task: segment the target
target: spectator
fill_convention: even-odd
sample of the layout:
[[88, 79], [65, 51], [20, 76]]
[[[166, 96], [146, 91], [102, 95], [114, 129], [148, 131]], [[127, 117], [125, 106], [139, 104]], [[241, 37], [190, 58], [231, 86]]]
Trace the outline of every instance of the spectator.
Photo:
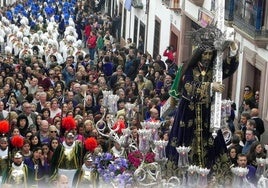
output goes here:
[[241, 139], [238, 135], [234, 134], [232, 137], [231, 142], [227, 147], [228, 149], [233, 148], [237, 149], [236, 150], [237, 155], [238, 153], [242, 153], [242, 150], [244, 145], [242, 145], [240, 144], [241, 140]]
[[7, 110], [3, 110], [5, 109], [4, 104], [1, 100], [0, 103], [0, 120], [2, 120], [6, 119], [8, 115], [8, 111]]
[[[239, 130], [243, 131], [244, 135], [244, 139], [245, 138], [246, 127], [247, 121], [248, 120], [251, 118], [249, 113], [245, 112], [246, 113], [242, 113], [240, 119], [240, 123], [238, 129], [239, 127]], [[245, 140], [242, 141], [244, 142]]]
[[47, 142], [51, 141], [48, 139], [50, 139], [49, 134], [49, 124], [47, 120], [42, 120], [41, 123], [41, 125], [39, 129], [40, 129], [38, 133], [38, 137], [39, 137], [41, 143]]
[[256, 178], [255, 174], [256, 172], [256, 168], [251, 165], [248, 165], [248, 160], [246, 155], [244, 154], [238, 154], [237, 159], [237, 166], [243, 168], [247, 168], [249, 171], [247, 175], [246, 176], [247, 180], [252, 183], [256, 183]]
[[244, 103], [245, 105], [244, 101], [251, 101], [246, 103], [248, 104], [252, 104], [252, 103], [254, 104], [255, 103], [254, 94], [251, 87], [248, 85], [244, 87], [244, 91], [242, 103], [239, 108], [239, 112], [242, 113], [244, 110]]
[[237, 166], [237, 156], [239, 153], [237, 150], [237, 148], [233, 146], [229, 147], [231, 148], [228, 148], [228, 156], [232, 164], [230, 165], [233, 166]]
[[176, 52], [173, 45], [169, 45], [171, 46], [168, 46], [165, 50], [163, 54], [163, 56], [167, 57], [168, 66], [170, 67], [171, 64], [176, 63], [174, 62], [175, 60]]
[[256, 169], [258, 165], [256, 160], [257, 158], [261, 158], [265, 159], [266, 157], [266, 155], [264, 151], [263, 145], [258, 141], [257, 141], [253, 143], [250, 148], [249, 152], [247, 154], [248, 164], [249, 164], [255, 167]]
[[97, 43], [97, 38], [96, 33], [95, 31], [92, 31], [91, 30], [90, 35], [87, 40], [87, 46], [89, 50], [90, 58], [93, 62], [94, 60], [95, 54], [95, 50]]
[[235, 127], [234, 123], [235, 117], [236, 104], [234, 103], [232, 103], [231, 106], [231, 113], [229, 117], [228, 118], [227, 123], [228, 121], [228, 126], [231, 132], [234, 133], [235, 131]]
[[45, 92], [39, 92], [39, 102], [38, 100], [37, 105], [36, 112], [41, 113], [42, 109], [47, 107], [47, 93]]
[[24, 137], [26, 136], [27, 131], [29, 127], [29, 123], [26, 115], [22, 114], [18, 116], [17, 125], [16, 125], [19, 129], [21, 135]]
[[246, 141], [244, 146], [242, 150], [242, 154], [247, 154], [249, 151], [252, 144], [256, 141], [255, 134], [254, 130], [250, 129], [247, 129], [246, 132], [246, 136], [245, 134], [246, 138]]
[[56, 188], [69, 188], [70, 187], [69, 184], [69, 178], [65, 175], [61, 174], [62, 175], [58, 175], [57, 181], [56, 184]]
[[259, 110], [256, 108], [252, 108], [251, 111], [251, 119], [253, 119], [255, 121], [256, 127], [257, 136], [259, 141], [261, 141], [261, 136], [265, 131], [264, 123], [262, 119], [258, 117], [259, 115]]

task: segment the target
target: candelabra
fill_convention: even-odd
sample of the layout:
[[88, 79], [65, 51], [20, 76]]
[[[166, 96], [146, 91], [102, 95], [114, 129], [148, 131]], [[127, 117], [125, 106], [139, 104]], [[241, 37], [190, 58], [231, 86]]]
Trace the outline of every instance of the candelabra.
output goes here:
[[[104, 118], [107, 112], [106, 111], [101, 119], [96, 124], [97, 129], [101, 135], [113, 140], [117, 140], [120, 145], [126, 149], [128, 154], [134, 151], [138, 151], [139, 156], [137, 157], [140, 163], [136, 166], [135, 165], [134, 179], [137, 184], [143, 186], [182, 187], [194, 187], [198, 186], [202, 187], [206, 187], [208, 183], [207, 177], [210, 171], [209, 169], [198, 167], [190, 164], [189, 157], [190, 147], [182, 146], [176, 147], [178, 154], [178, 163], [176, 167], [172, 166], [172, 168], [176, 174], [168, 174], [168, 167], [166, 153], [165, 149], [169, 141], [160, 140], [158, 133], [158, 131], [162, 124], [160, 121], [145, 121], [140, 123], [142, 128], [138, 130], [138, 135], [137, 144], [131, 136], [130, 126], [121, 130], [123, 131], [119, 134], [113, 126], [115, 121], [115, 115], [117, 111], [117, 102], [120, 98], [116, 95], [113, 95], [111, 91], [103, 91], [104, 96], [103, 106], [106, 107], [111, 115], [111, 122], [106, 122]], [[226, 100], [222, 102], [222, 113], [221, 111], [222, 122], [226, 123], [226, 119], [230, 114], [230, 107], [232, 102]], [[129, 126], [132, 120], [134, 104], [126, 103], [125, 105], [126, 119]], [[234, 170], [233, 172], [237, 177], [235, 179], [234, 185], [238, 185], [241, 177], [235, 174], [241, 171]], [[265, 174], [265, 164], [263, 168], [259, 167], [258, 174]], [[148, 161], [148, 154], [154, 154], [153, 159]], [[104, 134], [108, 127], [109, 135]], [[163, 175], [166, 169], [166, 176]], [[180, 171], [180, 175], [176, 173]]]

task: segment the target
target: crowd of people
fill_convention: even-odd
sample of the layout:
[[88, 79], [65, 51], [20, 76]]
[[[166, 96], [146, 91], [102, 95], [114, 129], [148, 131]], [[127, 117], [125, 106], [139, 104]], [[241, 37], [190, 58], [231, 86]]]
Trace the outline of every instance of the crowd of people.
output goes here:
[[[219, 139], [211, 148], [197, 141], [192, 135], [201, 135], [207, 143], [210, 138], [207, 114], [210, 110], [209, 91], [212, 76], [210, 64], [215, 56], [214, 52], [210, 54], [203, 50], [197, 51], [187, 67], [182, 70], [188, 79], [181, 78], [184, 82], [182, 100], [177, 113], [171, 113], [164, 117], [159, 116], [161, 107], [170, 97], [169, 93], [177, 70], [175, 63], [175, 51], [173, 46], [168, 47], [162, 55], [168, 58], [164, 62], [160, 54], [154, 59], [149, 53], [144, 53], [143, 39], [137, 46], [129, 37], [125, 46], [120, 46], [119, 40], [120, 16], [110, 17], [99, 12], [104, 1], [42, 1], [22, 0], [1, 9], [0, 34], [1, 53], [0, 60], [0, 132], [2, 136], [0, 140], [0, 148], [1, 176], [2, 184], [6, 186], [15, 185], [25, 187], [35, 185], [42, 186], [66, 184], [70, 187], [81, 187], [86, 184], [96, 187], [98, 177], [93, 157], [102, 153], [111, 152], [114, 158], [127, 156], [127, 151], [118, 141], [109, 139], [99, 132], [98, 122], [103, 121], [108, 124], [110, 119], [131, 130], [131, 138], [138, 148], [138, 130], [142, 127], [140, 121], [163, 122], [158, 131], [160, 140], [170, 141], [167, 148], [167, 157], [176, 163], [178, 155], [174, 147], [180, 145], [197, 146], [192, 161], [198, 165], [211, 168], [218, 154], [208, 159], [208, 153], [198, 153], [201, 147], [205, 150], [220, 146], [222, 154], [226, 145], [221, 142], [222, 135], [218, 135]], [[239, 126], [234, 126], [232, 142], [228, 146], [229, 159], [237, 166], [242, 157], [246, 156], [249, 164], [256, 167], [256, 158], [265, 156], [263, 148], [260, 142], [260, 136], [264, 131], [263, 122], [258, 117], [258, 108], [253, 108], [250, 115], [241, 114], [241, 132]], [[109, 112], [103, 104], [105, 90], [109, 90], [120, 97], [117, 103], [117, 112]], [[229, 76], [237, 69], [236, 52], [229, 57], [234, 65], [225, 67], [225, 76]], [[135, 105], [130, 117], [126, 112], [125, 106], [128, 102]], [[223, 92], [223, 86], [213, 82], [213, 92]], [[194, 124], [198, 108], [202, 123]], [[236, 46], [232, 44], [229, 51], [236, 51]], [[202, 63], [197, 64], [197, 60], [203, 58]], [[197, 126], [206, 127], [203, 132]], [[190, 71], [199, 72], [202, 74], [194, 74]], [[189, 90], [191, 84], [195, 90]], [[104, 132], [109, 135], [109, 128]], [[199, 133], [193, 133], [198, 128]]]
[[[112, 18], [97, 11], [102, 1], [95, 1], [95, 5], [88, 1], [40, 1], [22, 0], [1, 9], [1, 18], [0, 25], [1, 29], [0, 42], [1, 46], [0, 67], [1, 74], [0, 91], [0, 116], [1, 138], [0, 143], [1, 179], [4, 186], [14, 185], [27, 187], [37, 185], [41, 187], [50, 184], [55, 186], [57, 181], [67, 176], [69, 186], [83, 186], [79, 183], [89, 182], [86, 171], [92, 171], [92, 159], [95, 152], [91, 147], [99, 149], [99, 153], [111, 152], [115, 156], [122, 156], [127, 154], [121, 151], [122, 147], [116, 142], [103, 137], [97, 130], [96, 124], [101, 118], [108, 122], [112, 114], [103, 105], [103, 90], [110, 90], [119, 97], [117, 104], [118, 112], [114, 121], [120, 121], [132, 130], [132, 139], [137, 141], [137, 130], [141, 127], [140, 120], [160, 121], [160, 105], [169, 98], [168, 92], [175, 74], [169, 74], [167, 64], [161, 60], [161, 54], [154, 61], [151, 55], [144, 53], [144, 47], [141, 42], [138, 47], [129, 39], [125, 46], [120, 46], [118, 36], [120, 17], [116, 16]], [[125, 108], [126, 103], [135, 104], [133, 114], [127, 123]], [[167, 140], [168, 125], [160, 130], [160, 137]]]

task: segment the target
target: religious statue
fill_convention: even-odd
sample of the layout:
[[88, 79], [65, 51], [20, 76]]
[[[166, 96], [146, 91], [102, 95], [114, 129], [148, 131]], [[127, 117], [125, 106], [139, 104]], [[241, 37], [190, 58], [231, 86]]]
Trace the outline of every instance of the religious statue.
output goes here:
[[[217, 136], [212, 137], [211, 112], [211, 103], [215, 93], [218, 92], [222, 93], [224, 90], [224, 84], [217, 82], [213, 82], [213, 66], [216, 62], [217, 52], [219, 45], [218, 41], [222, 34], [219, 36], [220, 30], [213, 26], [209, 26], [198, 30], [192, 36], [197, 47], [189, 61], [184, 63], [179, 73], [179, 82], [177, 94], [180, 94], [180, 101], [175, 116], [174, 122], [170, 133], [169, 140], [166, 150], [168, 159], [176, 164], [178, 161], [178, 154], [175, 147], [182, 146], [191, 147], [191, 150], [189, 154], [190, 163], [199, 167], [211, 169], [211, 177], [230, 177], [228, 162], [226, 151], [227, 151], [224, 139], [220, 129], [217, 132]], [[238, 66], [237, 49], [239, 48], [235, 42], [225, 42], [222, 43], [221, 47], [225, 57], [222, 63], [223, 67], [223, 79], [232, 75], [236, 70]], [[224, 178], [221, 179], [225, 182]]]

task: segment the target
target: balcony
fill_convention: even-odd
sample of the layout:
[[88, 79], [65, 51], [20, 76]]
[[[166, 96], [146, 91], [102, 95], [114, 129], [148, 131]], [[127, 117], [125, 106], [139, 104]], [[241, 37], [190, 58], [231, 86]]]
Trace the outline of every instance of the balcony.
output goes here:
[[180, 0], [162, 0], [162, 4], [166, 6], [166, 8], [176, 11], [176, 10], [180, 10], [181, 9], [180, 4]]
[[143, 9], [143, 2], [142, 4], [141, 0], [132, 0], [132, 1], [131, 5], [135, 8], [139, 9]]
[[202, 6], [204, 2], [204, 0], [189, 0], [189, 1], [198, 6], [202, 7]]
[[252, 43], [257, 45], [259, 47], [265, 47], [268, 43], [268, 30], [261, 29], [263, 28], [263, 22], [264, 18], [263, 7], [264, 5], [261, 0], [256, 1], [254, 1], [258, 3], [254, 4], [250, 1], [236, 0], [234, 4], [234, 14], [233, 25], [236, 31], [252, 42]]

